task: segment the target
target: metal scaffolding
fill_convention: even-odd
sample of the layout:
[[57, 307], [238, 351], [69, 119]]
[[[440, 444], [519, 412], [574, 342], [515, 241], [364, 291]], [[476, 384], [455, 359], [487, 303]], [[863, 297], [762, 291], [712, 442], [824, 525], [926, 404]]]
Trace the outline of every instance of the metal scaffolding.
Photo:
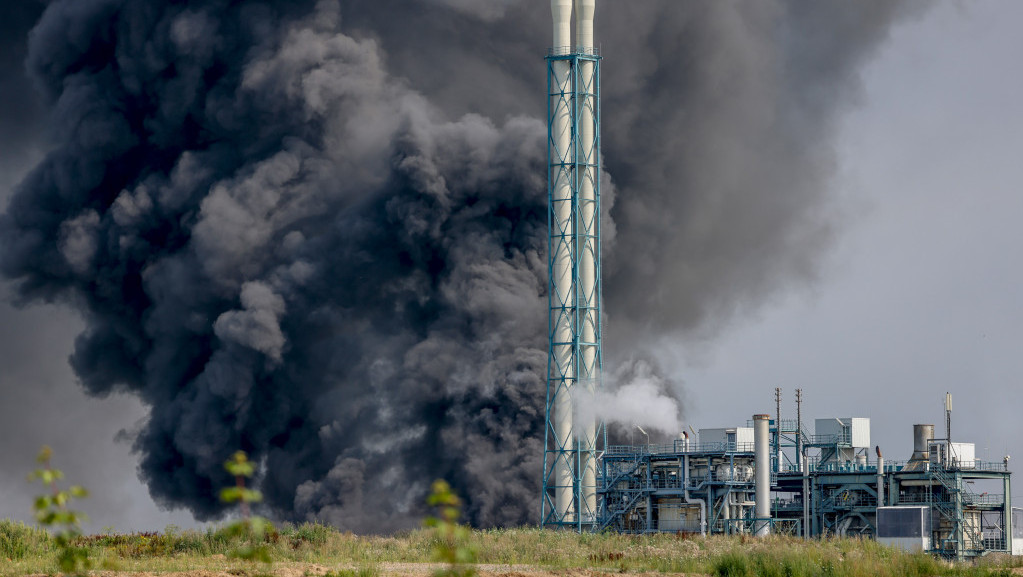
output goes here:
[[601, 386], [602, 295], [600, 229], [600, 58], [595, 49], [555, 48], [547, 55], [548, 85], [548, 158], [549, 242], [548, 253], [549, 347], [543, 488], [541, 503], [541, 525], [548, 527], [572, 527], [578, 530], [595, 527], [598, 521], [597, 480], [598, 458], [605, 444], [606, 432], [591, 411], [580, 410]]

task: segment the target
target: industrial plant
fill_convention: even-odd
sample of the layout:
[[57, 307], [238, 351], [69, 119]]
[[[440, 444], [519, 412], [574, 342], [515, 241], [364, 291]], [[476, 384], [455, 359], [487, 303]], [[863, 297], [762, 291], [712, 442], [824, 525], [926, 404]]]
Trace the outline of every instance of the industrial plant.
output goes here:
[[[994, 552], [1023, 554], [1023, 510], [1012, 507], [1008, 456], [996, 463], [977, 460], [974, 443], [954, 441], [951, 434], [951, 396], [946, 397], [944, 435], [937, 434], [933, 424], [912, 424], [914, 451], [902, 460], [885, 458], [879, 446], [871, 446], [869, 417], [817, 418], [811, 423], [802, 419], [801, 392], [797, 393], [796, 419], [780, 419], [780, 391], [776, 391], [776, 415], [756, 414], [744, 425], [686, 431], [667, 444], [608, 445], [606, 427], [594, 418], [577, 415], [580, 402], [600, 388], [602, 371], [602, 322], [600, 228], [600, 56], [593, 39], [595, 0], [552, 0], [553, 46], [547, 56], [548, 96], [549, 346], [543, 484], [540, 513], [542, 527], [630, 533], [672, 532], [702, 534], [745, 534], [761, 536], [777, 532], [807, 538], [862, 535], [909, 550], [926, 551], [954, 559], [973, 558]], [[571, 33], [573, 14], [576, 28], [575, 45]]]
[[[687, 433], [670, 443], [635, 446], [608, 446], [600, 457], [601, 514], [593, 529], [632, 533], [671, 532], [762, 535], [778, 533], [809, 538], [832, 536], [864, 536], [908, 550], [933, 552], [949, 558], [966, 559], [994, 552], [1023, 554], [1023, 509], [1012, 507], [1008, 456], [994, 463], [978, 460], [974, 443], [952, 441], [949, 426], [943, 435], [936, 435], [934, 424], [913, 424], [914, 452], [902, 460], [886, 460], [878, 446], [871, 447], [869, 418], [817, 418], [811, 424], [802, 420], [798, 399], [796, 420], [759, 413], [743, 426], [701, 429], [694, 439]], [[951, 397], [946, 397], [946, 424], [950, 425]]]

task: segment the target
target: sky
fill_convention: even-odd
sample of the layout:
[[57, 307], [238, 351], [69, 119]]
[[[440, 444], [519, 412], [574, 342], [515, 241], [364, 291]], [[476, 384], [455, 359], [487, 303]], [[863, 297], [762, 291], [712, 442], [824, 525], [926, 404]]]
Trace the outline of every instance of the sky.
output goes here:
[[[773, 412], [773, 387], [783, 388], [783, 418], [794, 417], [793, 388], [804, 389], [804, 415], [811, 417], [871, 417], [873, 439], [891, 460], [907, 459], [912, 449], [912, 423], [941, 423], [944, 392], [953, 393], [953, 438], [976, 443], [979, 458], [998, 461], [1006, 454], [1023, 456], [1023, 429], [1016, 415], [1023, 406], [1023, 390], [1015, 382], [1023, 367], [1022, 274], [1015, 270], [1015, 247], [1023, 245], [1023, 197], [1017, 190], [1023, 168], [1018, 159], [1023, 146], [1023, 78], [1014, 73], [1023, 42], [1013, 25], [1023, 14], [1023, 6], [1007, 0], [966, 3], [943, 2], [898, 26], [862, 70], [863, 87], [839, 122], [836, 170], [827, 183], [847, 220], [813, 279], [774, 294], [767, 303], [731, 316], [726, 326], [711, 337], [663, 338], [653, 351], [670, 378], [684, 382], [684, 420], [696, 428], [741, 425], [754, 413]], [[115, 392], [101, 399], [86, 397], [67, 363], [83, 321], [65, 305], [18, 307], [8, 303], [11, 292], [6, 286], [0, 312], [0, 353], [3, 414], [26, 410], [33, 418], [0, 421], [0, 449], [4, 465], [0, 475], [0, 516], [27, 519], [33, 489], [23, 480], [40, 445], [53, 445], [56, 463], [69, 478], [92, 489], [92, 496], [80, 507], [90, 515], [92, 531], [109, 526], [126, 531], [197, 524], [188, 513], [162, 511], [136, 477], [137, 458], [128, 439], [146, 418], [146, 409], [136, 398]], [[5, 200], [11, 187], [43, 155], [42, 138], [10, 138], [19, 145], [0, 147], [0, 193]], [[5, 134], [32, 134], [32, 120], [43, 114], [21, 95], [22, 122], [2, 124]], [[1022, 484], [1014, 497], [1023, 500]]]
[[[840, 141], [840, 168], [833, 181], [835, 192], [847, 200], [856, 217], [831, 255], [819, 282], [788, 294], [695, 355], [683, 351], [675, 370], [685, 373], [691, 395], [687, 415], [693, 423], [741, 424], [755, 411], [774, 413], [773, 388], [783, 388], [782, 418], [795, 418], [794, 388], [803, 388], [803, 414], [812, 418], [870, 417], [873, 443], [881, 446], [888, 459], [905, 460], [912, 454], [912, 424], [934, 424], [939, 435], [944, 433], [943, 395], [953, 394], [952, 440], [975, 443], [979, 459], [998, 462], [1006, 455], [1023, 459], [1023, 424], [1018, 417], [1023, 406], [1023, 276], [1017, 266], [1023, 231], [1019, 224], [1023, 211], [1023, 162], [1023, 78], [1010, 72], [1023, 44], [1010, 22], [1023, 14], [1023, 6], [1013, 2], [990, 2], [942, 3], [919, 20], [899, 27], [882, 53], [864, 72], [865, 89], [861, 105], [844, 119]], [[740, 408], [722, 390], [750, 390]], [[1023, 499], [1023, 484], [1014, 483], [1014, 500]]]

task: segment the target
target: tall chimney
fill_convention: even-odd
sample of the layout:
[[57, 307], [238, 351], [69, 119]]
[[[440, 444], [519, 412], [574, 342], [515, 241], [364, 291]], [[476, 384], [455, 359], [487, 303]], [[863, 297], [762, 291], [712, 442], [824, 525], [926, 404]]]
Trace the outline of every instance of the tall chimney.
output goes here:
[[578, 51], [584, 53], [588, 53], [594, 48], [594, 36], [593, 32], [594, 24], [595, 0], [576, 0], [577, 38], [576, 42]]
[[557, 53], [567, 53], [571, 51], [571, 20], [573, 0], [551, 0], [554, 31], [553, 32], [553, 47]]
[[754, 424], [755, 470], [755, 515], [756, 519], [754, 527], [755, 535], [761, 537], [769, 535], [770, 531], [769, 519], [771, 515], [770, 506], [770, 460], [769, 437], [769, 422], [770, 416], [765, 414], [758, 414], [753, 416]]
[[[540, 510], [544, 527], [591, 527], [598, 523], [597, 463], [604, 440], [602, 425], [592, 418], [573, 415], [576, 405], [601, 387], [602, 293], [600, 278], [600, 233], [599, 58], [592, 46], [595, 0], [552, 0], [553, 45], [548, 57], [548, 162], [549, 272], [549, 346], [547, 392], [547, 424], [545, 438], [543, 502]], [[571, 42], [573, 9], [578, 17], [576, 47]]]

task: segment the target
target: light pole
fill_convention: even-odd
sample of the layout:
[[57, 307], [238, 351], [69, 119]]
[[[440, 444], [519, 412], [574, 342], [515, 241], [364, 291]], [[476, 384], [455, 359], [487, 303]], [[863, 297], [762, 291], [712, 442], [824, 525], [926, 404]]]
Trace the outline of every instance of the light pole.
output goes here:
[[646, 436], [646, 443], [648, 447], [649, 445], [649, 436], [645, 430], [640, 426], [637, 424], [635, 424], [636, 429], [637, 429], [643, 434]]

